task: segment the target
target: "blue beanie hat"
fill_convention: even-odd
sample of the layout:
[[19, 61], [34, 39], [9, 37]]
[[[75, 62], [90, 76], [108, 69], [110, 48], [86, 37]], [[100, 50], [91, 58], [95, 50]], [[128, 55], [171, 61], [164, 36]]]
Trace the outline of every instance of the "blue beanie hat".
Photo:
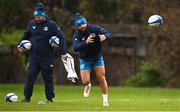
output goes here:
[[78, 27], [83, 24], [87, 23], [86, 19], [82, 16], [81, 17], [80, 13], [76, 13], [75, 16], [74, 23], [76, 27]]
[[42, 2], [38, 2], [37, 6], [36, 7], [34, 12], [34, 16], [46, 16], [46, 13]]

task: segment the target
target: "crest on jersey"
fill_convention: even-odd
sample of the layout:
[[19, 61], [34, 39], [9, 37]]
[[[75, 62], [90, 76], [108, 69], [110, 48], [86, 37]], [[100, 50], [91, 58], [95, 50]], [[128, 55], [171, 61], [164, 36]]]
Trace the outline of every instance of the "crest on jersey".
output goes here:
[[46, 31], [48, 30], [48, 27], [44, 27], [43, 30]]
[[33, 26], [33, 29], [37, 28], [35, 27], [37, 26]]

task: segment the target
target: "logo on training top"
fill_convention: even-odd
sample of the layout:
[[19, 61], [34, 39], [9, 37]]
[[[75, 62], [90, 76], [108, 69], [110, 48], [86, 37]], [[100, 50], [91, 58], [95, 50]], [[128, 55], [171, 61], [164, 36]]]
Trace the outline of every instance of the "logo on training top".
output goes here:
[[53, 66], [51, 63], [50, 67], [52, 68]]
[[33, 29], [37, 28], [35, 27], [37, 26], [33, 26]]
[[46, 31], [48, 30], [48, 27], [44, 27], [43, 30]]
[[83, 36], [82, 40], [86, 40], [85, 39]]

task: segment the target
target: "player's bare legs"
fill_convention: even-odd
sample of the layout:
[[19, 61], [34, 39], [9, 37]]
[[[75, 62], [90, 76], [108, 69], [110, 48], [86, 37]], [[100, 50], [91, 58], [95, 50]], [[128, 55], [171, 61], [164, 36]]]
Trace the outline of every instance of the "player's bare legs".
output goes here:
[[83, 93], [84, 97], [88, 97], [90, 93], [91, 88], [90, 77], [90, 70], [81, 70], [81, 76], [82, 82], [85, 86], [84, 91]]
[[98, 79], [100, 84], [100, 88], [102, 93], [103, 101], [103, 106], [109, 106], [108, 99], [108, 86], [107, 82], [105, 78], [105, 70], [104, 66], [97, 66], [95, 67], [94, 67], [96, 74], [96, 75]]

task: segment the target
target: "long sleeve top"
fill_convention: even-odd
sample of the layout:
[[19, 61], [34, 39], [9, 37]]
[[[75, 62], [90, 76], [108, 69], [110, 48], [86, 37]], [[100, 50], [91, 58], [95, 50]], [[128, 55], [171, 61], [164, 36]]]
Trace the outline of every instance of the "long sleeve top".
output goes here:
[[[79, 53], [79, 55], [80, 59], [93, 60], [99, 59], [98, 58], [102, 53], [102, 42], [100, 42], [100, 39], [98, 35], [100, 34], [104, 34], [106, 38], [106, 40], [107, 40], [111, 39], [111, 35], [108, 31], [101, 27], [93, 24], [88, 24], [87, 29], [84, 31], [77, 30], [74, 34], [73, 39], [73, 47], [74, 51]], [[94, 34], [94, 43], [88, 44], [86, 44], [86, 41], [88, 37], [90, 34]]]
[[61, 52], [61, 54], [65, 54], [66, 52], [66, 42], [65, 37], [62, 31], [57, 24], [53, 21], [47, 18], [46, 19], [43, 23], [38, 23], [34, 20], [32, 20], [30, 21], [26, 30], [20, 41], [23, 40], [31, 40], [32, 46], [32, 47], [30, 52], [35, 53], [42, 54], [52, 54], [53, 52], [53, 47], [49, 44], [49, 40], [52, 36], [56, 36], [58, 37], [60, 41], [59, 46], [59, 50], [57, 50]]

